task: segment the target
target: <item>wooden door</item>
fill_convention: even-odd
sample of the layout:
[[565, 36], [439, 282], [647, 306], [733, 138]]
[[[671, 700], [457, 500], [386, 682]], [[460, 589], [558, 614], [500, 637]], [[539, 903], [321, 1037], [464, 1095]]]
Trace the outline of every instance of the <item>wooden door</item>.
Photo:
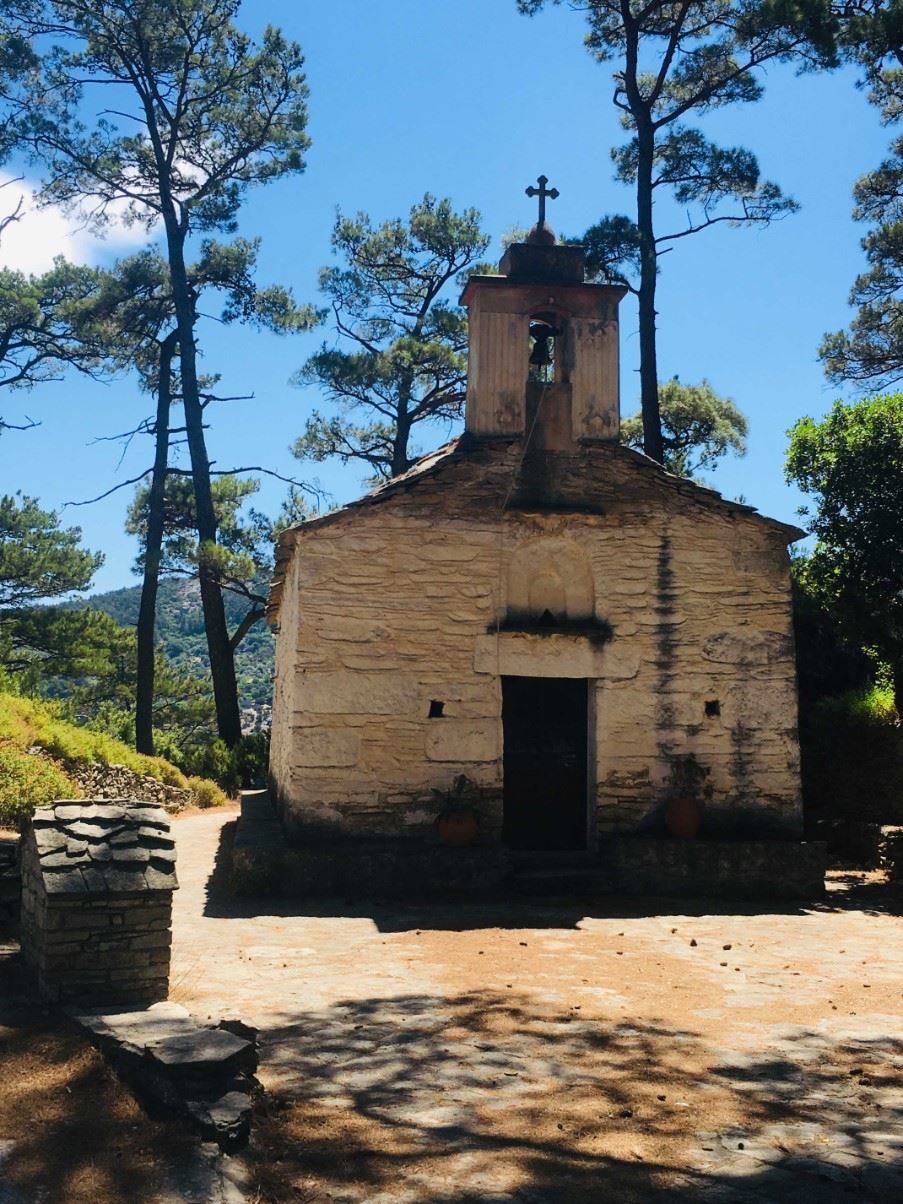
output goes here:
[[587, 788], [588, 692], [586, 679], [503, 677], [504, 782], [504, 840], [513, 848], [535, 850], [585, 849], [587, 842]]

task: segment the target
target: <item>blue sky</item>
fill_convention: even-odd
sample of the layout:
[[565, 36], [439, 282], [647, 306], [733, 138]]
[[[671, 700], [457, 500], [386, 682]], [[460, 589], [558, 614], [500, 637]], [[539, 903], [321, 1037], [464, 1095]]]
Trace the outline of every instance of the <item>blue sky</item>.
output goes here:
[[[367, 210], [375, 220], [401, 215], [426, 191], [478, 209], [495, 243], [509, 226], [530, 224], [535, 210], [523, 190], [542, 171], [562, 193], [548, 212], [558, 232], [577, 234], [605, 212], [630, 212], [630, 191], [613, 182], [609, 148], [623, 139], [611, 101], [610, 66], [595, 64], [583, 49], [580, 15], [557, 7], [531, 20], [517, 15], [514, 0], [334, 0], [328, 5], [246, 0], [240, 19], [251, 33], [270, 21], [301, 42], [307, 56], [311, 146], [306, 173], [250, 194], [239, 223], [242, 236], [262, 236], [259, 280], [291, 285], [300, 300], [316, 300], [316, 270], [330, 260], [329, 237], [336, 207]], [[822, 334], [848, 323], [848, 287], [862, 266], [861, 230], [849, 219], [852, 183], [883, 156], [889, 138], [849, 71], [801, 78], [776, 66], [764, 76], [765, 100], [724, 110], [703, 122], [705, 133], [726, 144], [747, 146], [757, 152], [763, 173], [800, 201], [802, 212], [764, 231], [718, 228], [684, 240], [663, 261], [659, 292], [659, 375], [693, 382], [706, 377], [745, 411], [751, 423], [748, 455], [725, 462], [709, 480], [730, 498], [740, 495], [766, 513], [792, 522], [801, 498], [782, 481], [786, 431], [799, 415], [822, 413], [839, 393], [826, 385], [816, 354]], [[135, 440], [120, 463], [120, 446], [95, 439], [129, 428], [151, 408], [128, 377], [100, 385], [74, 377], [2, 399], [1, 413], [11, 421], [26, 412], [43, 423], [35, 430], [0, 437], [0, 478], [4, 492], [22, 489], [51, 507], [95, 495], [150, 464], [149, 441]], [[340, 501], [358, 494], [364, 473], [352, 467], [298, 464], [287, 450], [319, 398], [289, 385], [289, 377], [324, 337], [324, 332], [282, 338], [207, 322], [199, 335], [206, 370], [222, 373], [222, 392], [254, 395], [254, 401], [225, 403], [211, 416], [210, 449], [218, 467], [263, 464], [287, 475], [315, 477]], [[136, 232], [117, 231], [104, 245], [68, 224], [56, 213], [7, 232], [0, 260], [39, 271], [54, 249], [91, 263], [105, 263], [135, 247]], [[133, 584], [134, 542], [122, 532], [129, 488], [94, 506], [64, 510], [64, 521], [82, 525], [86, 544], [107, 554], [94, 588]], [[629, 297], [622, 306], [622, 412], [634, 412], [638, 388], [635, 306]], [[276, 511], [285, 487], [265, 481], [258, 505]], [[660, 226], [682, 217], [659, 205]]]

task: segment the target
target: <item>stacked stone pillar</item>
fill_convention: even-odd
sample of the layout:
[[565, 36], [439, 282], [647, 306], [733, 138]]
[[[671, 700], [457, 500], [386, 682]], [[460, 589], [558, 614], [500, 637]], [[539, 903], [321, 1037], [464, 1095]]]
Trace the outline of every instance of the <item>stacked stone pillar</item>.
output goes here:
[[174, 844], [167, 815], [161, 807], [124, 800], [112, 802], [64, 801], [36, 810], [22, 838], [22, 901], [21, 940], [23, 959], [36, 978], [41, 995], [53, 1001], [87, 1004], [143, 1004], [167, 997], [169, 981], [172, 893], [177, 886]]

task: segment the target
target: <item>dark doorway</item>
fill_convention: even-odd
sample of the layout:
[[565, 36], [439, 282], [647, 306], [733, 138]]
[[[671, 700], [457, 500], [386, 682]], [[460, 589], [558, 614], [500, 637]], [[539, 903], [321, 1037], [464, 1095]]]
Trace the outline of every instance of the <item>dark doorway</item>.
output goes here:
[[504, 840], [513, 848], [528, 850], [562, 850], [587, 848], [587, 736], [588, 732], [587, 681], [582, 679], [503, 677], [504, 787]]

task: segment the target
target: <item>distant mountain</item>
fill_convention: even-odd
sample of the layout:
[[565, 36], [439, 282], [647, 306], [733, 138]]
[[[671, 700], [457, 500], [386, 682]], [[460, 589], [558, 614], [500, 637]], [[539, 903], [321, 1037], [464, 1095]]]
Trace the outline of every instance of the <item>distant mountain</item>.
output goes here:
[[[206, 675], [209, 665], [199, 588], [195, 581], [162, 580], [159, 587], [156, 616], [156, 638], [168, 658], [181, 668], [199, 675]], [[241, 707], [254, 709], [268, 727], [272, 692], [272, 677], [275, 661], [275, 640], [266, 623], [261, 621], [252, 627], [236, 651], [236, 669]], [[90, 596], [71, 605], [99, 610], [106, 613], [123, 626], [136, 626], [142, 588], [137, 585]], [[237, 626], [246, 610], [246, 602], [225, 591], [224, 600], [230, 631]]]

